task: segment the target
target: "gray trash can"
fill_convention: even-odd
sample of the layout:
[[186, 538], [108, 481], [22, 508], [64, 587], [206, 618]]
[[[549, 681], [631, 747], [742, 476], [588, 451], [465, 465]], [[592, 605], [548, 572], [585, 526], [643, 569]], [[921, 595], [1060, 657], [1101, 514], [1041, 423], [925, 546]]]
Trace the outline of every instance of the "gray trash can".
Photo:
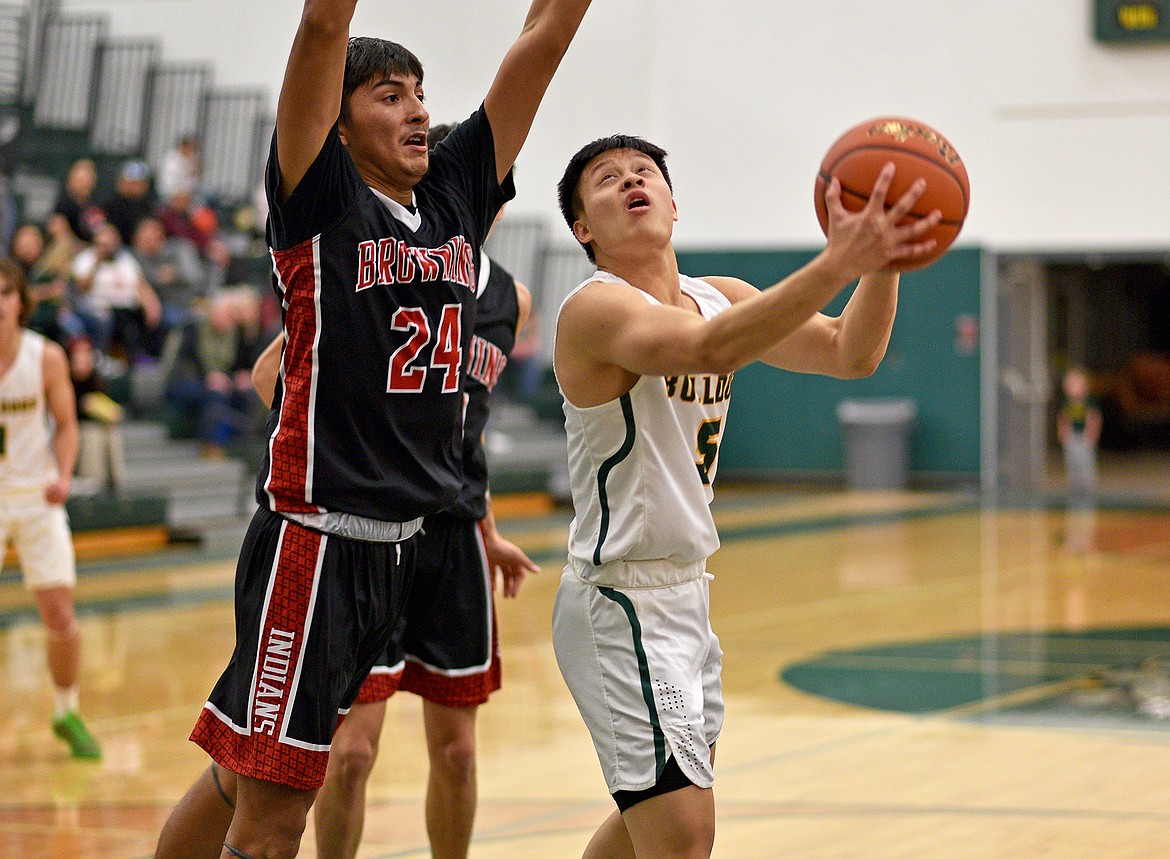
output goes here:
[[909, 399], [867, 399], [842, 401], [837, 408], [837, 415], [844, 435], [847, 484], [851, 489], [899, 489], [908, 486], [908, 446], [917, 411], [916, 403]]

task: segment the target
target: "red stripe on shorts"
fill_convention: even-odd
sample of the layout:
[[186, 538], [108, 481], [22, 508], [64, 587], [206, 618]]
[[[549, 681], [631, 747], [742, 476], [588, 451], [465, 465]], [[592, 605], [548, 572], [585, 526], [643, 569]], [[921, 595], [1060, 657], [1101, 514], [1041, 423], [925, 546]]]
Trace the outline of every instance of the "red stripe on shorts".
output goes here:
[[403, 672], [400, 670], [392, 672], [372, 672], [368, 675], [355, 699], [354, 704], [364, 704], [380, 702], [387, 700], [395, 694], [399, 687]]
[[305, 790], [318, 788], [323, 783], [329, 751], [292, 744], [284, 735], [290, 706], [295, 703], [296, 681], [325, 540], [321, 534], [285, 522], [276, 556], [250, 694], [249, 724], [241, 734], [205, 707], [190, 737], [219, 764], [242, 775]]
[[407, 660], [398, 688], [414, 693], [434, 703], [452, 707], [476, 706], [485, 703], [491, 693], [499, 689], [501, 685], [501, 670], [498, 649], [494, 653], [490, 664], [485, 671], [475, 674], [455, 676], [442, 674], [428, 670], [423, 664]]

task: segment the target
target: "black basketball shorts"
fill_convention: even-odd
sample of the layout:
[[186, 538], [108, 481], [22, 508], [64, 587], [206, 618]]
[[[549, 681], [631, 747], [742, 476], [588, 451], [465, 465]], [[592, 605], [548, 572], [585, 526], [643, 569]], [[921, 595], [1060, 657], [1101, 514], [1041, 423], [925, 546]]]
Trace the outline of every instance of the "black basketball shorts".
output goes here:
[[478, 521], [438, 514], [427, 517], [418, 539], [416, 571], [407, 604], [390, 648], [378, 661], [358, 696], [358, 703], [386, 700], [400, 687], [433, 702], [454, 707], [482, 705], [502, 682], [492, 582]]
[[323, 783], [332, 736], [339, 718], [348, 710], [375, 660], [384, 652], [400, 615], [414, 570], [414, 537], [400, 542], [364, 542], [310, 530], [262, 508], [254, 515], [241, 550], [235, 585], [236, 646], [230, 662], [214, 688], [190, 736], [220, 765], [245, 776], [281, 783], [297, 789], [315, 789]]

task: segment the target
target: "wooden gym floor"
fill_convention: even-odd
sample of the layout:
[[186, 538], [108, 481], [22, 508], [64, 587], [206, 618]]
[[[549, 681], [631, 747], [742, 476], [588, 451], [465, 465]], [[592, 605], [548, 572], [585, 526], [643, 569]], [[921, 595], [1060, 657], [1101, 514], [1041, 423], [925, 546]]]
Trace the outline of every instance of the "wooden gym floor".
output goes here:
[[[761, 487], [722, 487], [715, 506], [725, 545], [713, 559], [713, 624], [725, 647], [726, 723], [717, 763], [717, 857], [1139, 857], [1170, 856], [1170, 497], [1107, 497], [1094, 512], [1009, 500], [992, 507], [962, 493], [807, 491]], [[49, 730], [50, 692], [43, 654], [44, 636], [12, 569], [0, 579], [0, 856], [27, 859], [141, 859], [149, 856], [168, 810], [207, 763], [186, 734], [232, 648], [231, 582], [235, 558], [174, 551], [82, 563], [78, 592], [84, 641], [83, 710], [106, 751], [102, 763], [73, 762]], [[518, 599], [499, 606], [506, 685], [479, 714], [479, 810], [473, 857], [574, 857], [610, 809], [591, 744], [555, 667], [548, 623], [568, 518], [556, 510], [541, 515], [508, 517], [501, 527], [545, 566]], [[426, 857], [421, 802], [426, 769], [419, 701], [405, 694], [393, 700], [374, 778], [361, 857]], [[300, 855], [315, 857], [311, 823]]]

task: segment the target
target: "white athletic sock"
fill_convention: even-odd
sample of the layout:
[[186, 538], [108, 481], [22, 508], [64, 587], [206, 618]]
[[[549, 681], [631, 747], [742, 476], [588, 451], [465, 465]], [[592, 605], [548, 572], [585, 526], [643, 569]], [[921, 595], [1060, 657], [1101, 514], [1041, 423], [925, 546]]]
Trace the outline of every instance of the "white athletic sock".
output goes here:
[[79, 690], [76, 685], [68, 688], [54, 688], [54, 720], [59, 720], [69, 713], [77, 711], [79, 707]]

